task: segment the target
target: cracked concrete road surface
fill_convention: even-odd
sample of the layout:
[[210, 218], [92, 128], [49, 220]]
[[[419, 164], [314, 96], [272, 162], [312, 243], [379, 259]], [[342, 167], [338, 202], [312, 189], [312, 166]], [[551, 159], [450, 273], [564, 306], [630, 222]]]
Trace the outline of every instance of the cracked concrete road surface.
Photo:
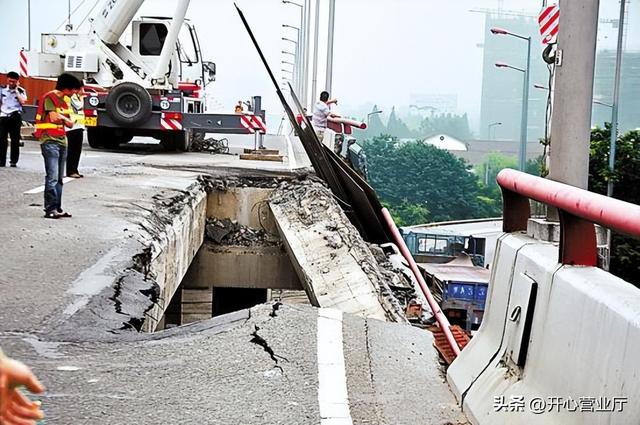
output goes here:
[[[266, 304], [200, 322], [149, 334], [132, 330], [98, 331], [96, 323], [116, 313], [101, 311], [100, 295], [113, 289], [115, 275], [147, 246], [140, 227], [158, 206], [157, 201], [186, 190], [202, 174], [216, 167], [217, 175], [233, 174], [236, 167], [282, 173], [306, 163], [299, 149], [267, 137], [267, 145], [281, 143], [294, 159], [278, 165], [238, 161], [237, 157], [202, 154], [166, 154], [135, 147], [114, 151], [85, 150], [80, 166], [85, 178], [67, 183], [62, 204], [75, 216], [67, 221], [42, 219], [42, 192], [36, 191], [43, 181], [42, 159], [36, 142], [26, 142], [18, 169], [0, 169], [3, 188], [0, 194], [4, 214], [0, 230], [3, 246], [0, 258], [0, 347], [9, 355], [29, 364], [48, 389], [40, 396], [46, 416], [45, 424], [467, 424], [446, 383], [429, 333], [410, 326], [344, 315], [335, 310], [299, 305]], [[77, 323], [70, 319], [91, 308], [93, 321], [76, 330]], [[251, 139], [230, 140], [237, 149], [252, 144]]]

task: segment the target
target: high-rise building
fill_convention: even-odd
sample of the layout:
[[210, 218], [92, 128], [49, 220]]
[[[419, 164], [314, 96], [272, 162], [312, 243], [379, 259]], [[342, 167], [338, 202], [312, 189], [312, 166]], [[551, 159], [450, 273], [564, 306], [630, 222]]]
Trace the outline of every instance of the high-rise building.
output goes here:
[[[640, 127], [640, 52], [624, 52], [622, 64], [618, 122], [619, 130], [623, 132]], [[612, 104], [613, 95], [616, 55], [616, 50], [602, 50], [597, 53], [594, 87], [594, 100], [607, 104]], [[593, 107], [592, 122], [595, 125], [603, 126], [605, 122], [611, 122], [611, 108], [596, 102]]]
[[[548, 95], [547, 91], [533, 88], [534, 83], [548, 87], [549, 73], [546, 63], [542, 59], [543, 47], [538, 29], [537, 20], [533, 17], [486, 12], [482, 88], [481, 111], [479, 134], [481, 138], [519, 141], [520, 136], [521, 115], [524, 73], [508, 68], [498, 68], [494, 65], [498, 62], [525, 69], [527, 49], [526, 41], [509, 36], [491, 34], [490, 29], [495, 27], [504, 29], [514, 33], [532, 38], [530, 87], [529, 95], [528, 140], [533, 141], [544, 137], [545, 114]], [[497, 121], [503, 124], [494, 127], [489, 135], [489, 126]]]
[[[513, 37], [490, 34], [490, 29], [494, 27], [503, 28], [511, 32], [532, 37], [531, 79], [528, 124], [528, 142], [543, 138], [548, 91], [534, 88], [534, 83], [549, 88], [549, 71], [541, 56], [543, 48], [540, 39], [537, 20], [533, 17], [504, 14], [497, 12], [486, 12], [481, 111], [481, 117], [479, 134], [481, 138], [518, 141], [520, 137], [523, 74], [514, 70], [494, 67], [496, 62], [501, 62], [518, 67], [523, 68], [526, 62], [526, 42]], [[619, 109], [619, 128], [621, 132], [640, 127], [640, 51], [625, 51], [623, 57]], [[605, 105], [612, 103], [616, 52], [608, 49], [597, 51], [594, 87], [594, 104], [591, 123], [602, 126], [611, 120], [611, 107]], [[489, 135], [489, 125], [496, 122], [502, 122], [501, 126], [493, 126]], [[606, 26], [599, 29], [599, 33], [612, 30]]]

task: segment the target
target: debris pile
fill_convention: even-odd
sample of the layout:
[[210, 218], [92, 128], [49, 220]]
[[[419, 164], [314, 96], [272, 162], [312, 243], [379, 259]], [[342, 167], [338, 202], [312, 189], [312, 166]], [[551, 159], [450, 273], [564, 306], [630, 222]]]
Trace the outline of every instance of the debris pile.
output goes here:
[[201, 152], [206, 151], [212, 154], [229, 154], [228, 138], [217, 139], [213, 138], [205, 138], [205, 133], [201, 132], [195, 132], [192, 136], [191, 144], [189, 150], [193, 152]]
[[209, 218], [206, 223], [205, 232], [207, 239], [216, 244], [221, 245], [246, 246], [275, 246], [280, 244], [280, 240], [276, 237], [261, 229], [256, 229], [240, 224], [236, 221], [228, 218], [223, 219]]
[[[384, 283], [394, 298], [400, 305], [410, 322], [425, 325], [432, 324], [435, 319], [429, 308], [424, 296], [416, 290], [418, 284], [411, 270], [395, 245], [391, 243], [381, 245], [369, 244], [369, 248], [380, 267], [380, 272], [383, 277]], [[419, 313], [415, 313], [417, 305]]]
[[403, 270], [396, 267], [391, 263], [382, 247], [373, 244], [369, 244], [369, 248], [380, 267], [380, 272], [391, 292], [401, 305], [406, 307], [409, 303], [411, 301], [416, 298], [416, 292], [411, 280], [411, 276], [404, 275]]
[[251, 187], [256, 188], [277, 188], [281, 182], [291, 178], [287, 176], [267, 177], [254, 176], [256, 177], [234, 176], [229, 176], [222, 178], [210, 176], [201, 176], [197, 179], [208, 194], [215, 191], [226, 191], [230, 189], [238, 187], [243, 188]]

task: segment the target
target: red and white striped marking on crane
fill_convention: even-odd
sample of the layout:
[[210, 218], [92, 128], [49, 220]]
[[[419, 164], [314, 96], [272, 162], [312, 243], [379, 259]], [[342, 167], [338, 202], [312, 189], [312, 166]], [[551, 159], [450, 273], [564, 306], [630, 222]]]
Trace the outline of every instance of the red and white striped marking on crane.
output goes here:
[[240, 118], [240, 123], [249, 133], [254, 134], [256, 131], [263, 134], [266, 134], [266, 126], [262, 120], [261, 116], [253, 115], [242, 115]]
[[556, 41], [559, 30], [560, 18], [560, 10], [557, 4], [546, 6], [540, 13], [538, 20], [540, 28], [540, 33], [542, 37], [542, 43], [545, 44], [553, 43]]
[[261, 117], [257, 115], [253, 115], [252, 121], [254, 125], [254, 129], [259, 132], [263, 134], [266, 134], [266, 126]]
[[181, 120], [182, 119], [181, 114], [177, 113], [161, 113], [160, 124], [163, 130], [182, 130], [183, 126]]
[[240, 122], [243, 127], [248, 130], [248, 132], [252, 134], [256, 132], [253, 125], [251, 116], [246, 115], [242, 115], [240, 118]]
[[21, 49], [19, 55], [19, 72], [21, 77], [27, 77], [28, 75], [28, 62], [26, 54], [24, 49]]

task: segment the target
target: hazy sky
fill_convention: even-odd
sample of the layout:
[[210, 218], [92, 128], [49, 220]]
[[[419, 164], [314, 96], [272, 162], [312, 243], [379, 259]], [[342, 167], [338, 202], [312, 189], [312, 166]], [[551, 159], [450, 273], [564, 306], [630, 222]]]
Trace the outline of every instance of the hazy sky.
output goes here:
[[[336, 0], [336, 19], [333, 94], [340, 99], [340, 108], [344, 110], [361, 110], [364, 104], [376, 103], [387, 112], [393, 105], [406, 107], [412, 94], [457, 94], [459, 110], [469, 112], [474, 123], [479, 114], [482, 72], [482, 49], [477, 46], [484, 40], [484, 15], [469, 10], [498, 7], [498, 0]], [[204, 57], [217, 63], [218, 79], [209, 91], [218, 107], [230, 111], [237, 100], [260, 94], [269, 113], [281, 110], [274, 90], [230, 0], [192, 0], [188, 16], [198, 29]], [[280, 61], [292, 59], [280, 53], [284, 49], [293, 49], [291, 43], [282, 41], [281, 37], [297, 38], [295, 31], [281, 28], [282, 24], [299, 25], [299, 8], [282, 4], [280, 0], [237, 0], [238, 5], [242, 8], [279, 80], [282, 74]], [[16, 69], [18, 49], [27, 46], [27, 0], [0, 0], [3, 42], [0, 46], [0, 71]], [[55, 32], [58, 25], [64, 23], [67, 15], [67, 0], [32, 0], [32, 48], [39, 49], [41, 32]], [[321, 32], [319, 54], [318, 91], [324, 89], [326, 52], [326, 20], [328, 0], [321, 0]], [[639, 50], [640, 30], [640, 0], [630, 0], [628, 48]], [[542, 0], [503, 0], [503, 8], [535, 15], [541, 10]], [[175, 2], [170, 0], [148, 0], [140, 12], [147, 15], [172, 15]], [[80, 6], [71, 21], [77, 27], [97, 0], [71, 0], [72, 9]], [[617, 0], [601, 0], [601, 18], [616, 18], [619, 4]], [[612, 48], [615, 35], [602, 35], [600, 42]]]

